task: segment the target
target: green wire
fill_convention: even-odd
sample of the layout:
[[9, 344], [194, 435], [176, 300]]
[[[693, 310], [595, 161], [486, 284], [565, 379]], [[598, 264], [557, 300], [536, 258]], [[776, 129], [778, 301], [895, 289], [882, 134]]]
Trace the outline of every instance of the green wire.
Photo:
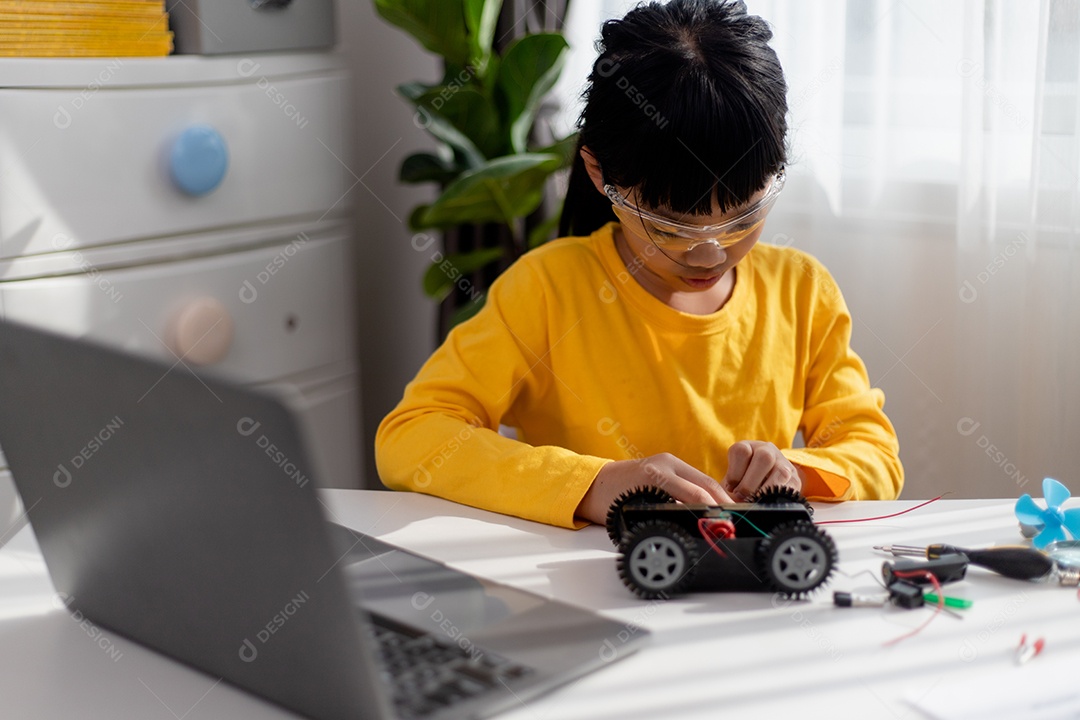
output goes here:
[[770, 535], [758, 527], [741, 513], [737, 511], [731, 510], [725, 510], [729, 513], [738, 517], [749, 525], [758, 532], [764, 537], [768, 537]]

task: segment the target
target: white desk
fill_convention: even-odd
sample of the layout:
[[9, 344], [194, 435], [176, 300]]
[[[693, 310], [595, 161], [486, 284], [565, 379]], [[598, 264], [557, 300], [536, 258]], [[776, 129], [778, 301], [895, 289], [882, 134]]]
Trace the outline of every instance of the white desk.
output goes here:
[[[841, 564], [828, 589], [809, 601], [787, 603], [767, 594], [698, 594], [664, 602], [637, 600], [623, 587], [614, 569], [614, 551], [601, 527], [572, 532], [487, 513], [425, 496], [372, 491], [323, 490], [328, 518], [480, 576], [581, 605], [652, 630], [652, 642], [640, 652], [503, 717], [507, 720], [718, 717], [722, 712], [747, 717], [923, 717], [904, 698], [961, 690], [979, 702], [969, 683], [983, 682], [982, 698], [1008, 683], [1020, 695], [1058, 669], [1080, 667], [1080, 604], [1076, 589], [1008, 580], [973, 567], [964, 582], [948, 586], [948, 593], [976, 600], [960, 621], [942, 613], [920, 634], [887, 648], [883, 644], [922, 623], [931, 611], [832, 607], [832, 590], [871, 589], [875, 581], [861, 570], [879, 573], [882, 558], [869, 548], [883, 542], [925, 545], [935, 541], [967, 546], [1015, 543], [1019, 538], [1010, 500], [944, 500], [898, 518], [859, 524], [825, 526], [839, 546]], [[0, 718], [274, 719], [295, 716], [88, 623], [81, 624], [59, 606], [29, 529], [23, 529], [0, 553]], [[818, 505], [815, 520], [877, 516], [912, 506], [914, 501]], [[1045, 652], [1025, 666], [1016, 666], [1012, 655], [1022, 633], [1047, 638]]]

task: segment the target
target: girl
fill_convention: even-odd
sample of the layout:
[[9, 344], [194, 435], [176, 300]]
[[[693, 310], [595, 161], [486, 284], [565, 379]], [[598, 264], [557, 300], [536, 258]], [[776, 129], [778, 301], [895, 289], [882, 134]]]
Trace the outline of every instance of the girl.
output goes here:
[[[764, 487], [789, 485], [814, 500], [895, 499], [903, 480], [895, 431], [882, 411], [884, 394], [870, 387], [864, 365], [849, 347], [851, 320], [837, 285], [821, 264], [798, 250], [759, 243], [767, 213], [784, 186], [786, 86], [767, 25], [738, 2], [675, 0], [644, 5], [604, 25], [579, 122], [580, 142], [557, 239], [525, 255], [493, 283], [484, 309], [454, 330], [407, 387], [401, 403], [382, 421], [375, 440], [379, 474], [388, 487], [426, 492], [486, 509], [567, 527], [603, 522], [614, 497], [635, 486], [660, 486], [680, 501], [712, 504], [746, 500]], [[516, 429], [516, 440], [499, 434], [500, 423]], [[800, 430], [806, 447], [791, 447]]]

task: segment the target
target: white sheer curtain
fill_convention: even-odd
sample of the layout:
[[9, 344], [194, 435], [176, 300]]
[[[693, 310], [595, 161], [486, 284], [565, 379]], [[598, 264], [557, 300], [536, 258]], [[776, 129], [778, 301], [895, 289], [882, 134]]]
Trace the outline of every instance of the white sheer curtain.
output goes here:
[[[906, 497], [926, 497], [951, 489], [960, 496], [1013, 496], [1038, 489], [1043, 475], [1057, 476], [1080, 496], [1080, 455], [1073, 446], [1080, 422], [1080, 0], [748, 0], [749, 10], [769, 21], [789, 85], [791, 163], [788, 184], [768, 223], [773, 240], [801, 247], [821, 258], [837, 277], [855, 317], [854, 345], [867, 363], [872, 382], [887, 391], [886, 409], [897, 426], [908, 476]], [[574, 0], [567, 28], [574, 50], [561, 85], [570, 123], [580, 107], [574, 101], [595, 54], [592, 46], [602, 18], [620, 15], [636, 3], [615, 0], [593, 3]]]
[[791, 126], [797, 173], [812, 176], [824, 197], [803, 206], [818, 212], [824, 199], [831, 214], [948, 223], [963, 245], [1014, 240], [1021, 232], [1033, 242], [1075, 243], [1080, 224], [1076, 187], [1080, 166], [1077, 79], [1079, 67], [1077, 36], [1080, 5], [1074, 0], [966, 0], [962, 2], [859, 0], [751, 0], [749, 9], [769, 19], [776, 33], [774, 43], [790, 82]]

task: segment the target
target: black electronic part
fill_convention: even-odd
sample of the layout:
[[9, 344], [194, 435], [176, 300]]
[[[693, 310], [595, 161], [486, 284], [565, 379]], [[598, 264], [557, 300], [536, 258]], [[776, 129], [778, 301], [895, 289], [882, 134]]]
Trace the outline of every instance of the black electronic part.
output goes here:
[[923, 606], [925, 602], [922, 587], [907, 580], [898, 580], [888, 584], [889, 595], [890, 601], [895, 605], [907, 609], [913, 609]]
[[962, 554], [947, 554], [933, 560], [923, 561], [907, 559], [900, 559], [893, 562], [884, 562], [882, 568], [882, 573], [886, 586], [890, 585], [898, 580], [902, 580], [921, 585], [933, 584], [927, 574], [932, 574], [941, 585], [964, 579], [969, 562], [967, 556]]

